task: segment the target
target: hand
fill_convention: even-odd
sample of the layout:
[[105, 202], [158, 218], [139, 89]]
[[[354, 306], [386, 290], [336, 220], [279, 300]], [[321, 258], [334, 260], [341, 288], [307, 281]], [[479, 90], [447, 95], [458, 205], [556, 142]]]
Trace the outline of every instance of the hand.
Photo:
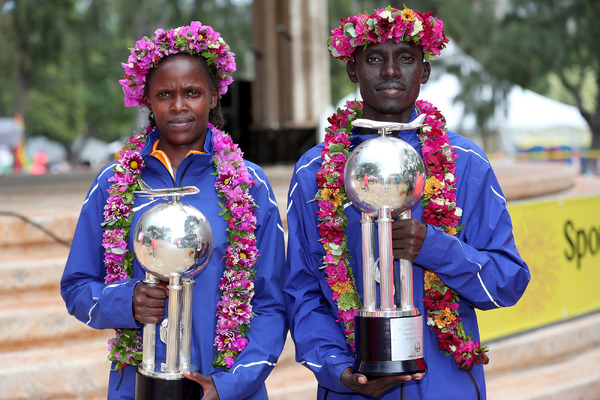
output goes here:
[[419, 380], [423, 378], [424, 373], [419, 373], [411, 375], [407, 375], [387, 376], [368, 380], [366, 376], [358, 373], [353, 373], [350, 366], [342, 371], [341, 378], [342, 383], [352, 390], [371, 396], [378, 398], [386, 392], [399, 384], [412, 380]]
[[214, 382], [211, 377], [203, 375], [197, 372], [184, 371], [183, 374], [186, 378], [199, 383], [203, 391], [203, 395], [202, 400], [219, 400], [220, 398], [216, 389]]
[[133, 300], [133, 314], [136, 321], [143, 324], [159, 324], [164, 318], [164, 309], [166, 302], [165, 300], [168, 294], [168, 291], [164, 282], [159, 283], [157, 286], [152, 287], [147, 285], [143, 282], [139, 282], [134, 289]]
[[395, 259], [402, 259], [412, 261], [416, 258], [420, 251], [426, 237], [427, 231], [427, 225], [413, 218], [408, 219], [397, 219], [392, 222], [392, 239], [393, 255]]

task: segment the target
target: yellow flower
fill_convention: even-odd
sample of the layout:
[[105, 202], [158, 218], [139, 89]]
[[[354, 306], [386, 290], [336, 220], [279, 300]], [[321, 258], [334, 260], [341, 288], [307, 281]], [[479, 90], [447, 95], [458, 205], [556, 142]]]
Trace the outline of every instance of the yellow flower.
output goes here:
[[410, 22], [414, 21], [415, 17], [415, 14], [413, 10], [406, 8], [402, 11], [401, 17], [403, 21]]
[[450, 324], [457, 319], [456, 318], [451, 312], [450, 309], [446, 308], [446, 309], [442, 310], [440, 314], [435, 316], [435, 321], [436, 325], [440, 328], [442, 328]]
[[441, 189], [443, 185], [441, 181], [435, 177], [431, 176], [426, 181], [424, 192], [425, 197], [430, 197], [433, 195], [438, 194], [439, 190]]
[[341, 206], [342, 204], [342, 200], [340, 195], [339, 194], [339, 189], [335, 189], [325, 188], [321, 190], [321, 199], [324, 200], [328, 200], [336, 206]]
[[332, 286], [332, 290], [335, 292], [340, 293], [349, 293], [353, 292], [353, 289], [351, 283], [347, 281], [345, 282], [337, 282]]
[[240, 252], [240, 258], [245, 259], [247, 258], [246, 254], [242, 252]]
[[138, 164], [137, 161], [133, 160], [132, 162], [131, 160], [130, 166], [132, 169], [136, 169], [138, 168]]
[[428, 290], [432, 287], [431, 282], [435, 282], [440, 281], [440, 278], [434, 273], [432, 271], [426, 270], [424, 278], [424, 290]]
[[455, 227], [449, 226], [447, 228], [446, 226], [445, 232], [451, 235], [456, 235], [457, 232], [456, 231]]

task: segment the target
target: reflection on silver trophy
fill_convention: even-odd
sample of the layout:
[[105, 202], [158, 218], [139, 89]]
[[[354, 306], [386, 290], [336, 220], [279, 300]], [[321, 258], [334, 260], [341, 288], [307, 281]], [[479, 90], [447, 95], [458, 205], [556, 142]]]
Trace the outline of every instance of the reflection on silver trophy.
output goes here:
[[[392, 222], [394, 217], [410, 218], [410, 210], [420, 199], [424, 189], [425, 174], [422, 159], [416, 150], [401, 139], [385, 136], [393, 131], [420, 128], [425, 116], [421, 115], [410, 124], [383, 122], [361, 119], [355, 120], [352, 125], [367, 128], [378, 129], [380, 136], [365, 141], [355, 148], [347, 160], [344, 173], [346, 191], [353, 204], [361, 211], [363, 303], [363, 308], [359, 310], [355, 319], [356, 344], [355, 371], [370, 376], [402, 375], [425, 371], [427, 367], [423, 355], [423, 319], [418, 308], [414, 308], [412, 281], [412, 262], [407, 260], [394, 260], [392, 245]], [[378, 227], [378, 264], [375, 259], [374, 216]], [[380, 283], [380, 299], [378, 307], [376, 282]]]
[[146, 272], [145, 284], [154, 286], [161, 281], [168, 281], [168, 315], [161, 325], [161, 333], [166, 324], [166, 360], [156, 361], [156, 324], [145, 324], [143, 332], [143, 344], [142, 363], [137, 370], [136, 383], [136, 400], [161, 399], [177, 399], [200, 398], [201, 389], [198, 384], [184, 377], [182, 372], [198, 370], [191, 362], [191, 313], [194, 276], [205, 267], [211, 255], [213, 246], [213, 237], [210, 225], [205, 216], [193, 206], [180, 202], [180, 197], [198, 193], [198, 188], [188, 187], [165, 189], [146, 189], [135, 193], [141, 196], [153, 198], [160, 197], [173, 200], [155, 205], [144, 213], [136, 225], [134, 233], [134, 250], [136, 257]]

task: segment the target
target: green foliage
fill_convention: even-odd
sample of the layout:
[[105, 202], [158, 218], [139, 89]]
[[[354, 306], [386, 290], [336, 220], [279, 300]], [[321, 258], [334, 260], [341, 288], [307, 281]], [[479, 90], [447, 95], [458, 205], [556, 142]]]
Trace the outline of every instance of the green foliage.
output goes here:
[[252, 13], [248, 12], [250, 5], [228, 0], [146, 0], [142, 2], [130, 0], [53, 0], [49, 2], [34, 0], [6, 0], [0, 4], [0, 68], [3, 72], [0, 76], [0, 116], [10, 116], [17, 111], [24, 115], [27, 136], [41, 135], [60, 142], [69, 152], [77, 137], [94, 137], [108, 142], [128, 137], [133, 129], [139, 128], [135, 121], [138, 110], [124, 107], [122, 89], [117, 80], [124, 76], [121, 63], [126, 60], [136, 40], [144, 36], [152, 36], [156, 29], [183, 25], [198, 19], [221, 32], [236, 54], [238, 75], [251, 76], [251, 37], [249, 33]]

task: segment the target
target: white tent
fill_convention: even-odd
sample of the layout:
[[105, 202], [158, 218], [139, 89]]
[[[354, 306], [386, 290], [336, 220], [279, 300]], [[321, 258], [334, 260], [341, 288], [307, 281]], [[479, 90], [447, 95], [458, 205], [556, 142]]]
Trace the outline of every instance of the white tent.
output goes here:
[[[528, 149], [534, 147], [553, 148], [563, 146], [574, 148], [584, 148], [590, 146], [591, 130], [577, 108], [543, 96], [516, 85], [510, 91], [504, 106], [498, 106], [490, 126], [498, 132], [505, 152], [513, 152], [517, 149]], [[438, 107], [446, 117], [449, 129], [459, 133], [470, 134], [478, 131], [474, 117], [466, 114], [462, 105], [452, 104], [452, 100], [461, 90], [459, 77], [444, 72], [436, 78], [435, 60], [432, 64], [432, 77], [428, 83], [422, 86], [420, 98], [428, 100]], [[449, 45], [440, 58], [447, 58], [450, 63], [463, 63], [463, 75], [482, 68], [478, 63], [455, 46]]]

